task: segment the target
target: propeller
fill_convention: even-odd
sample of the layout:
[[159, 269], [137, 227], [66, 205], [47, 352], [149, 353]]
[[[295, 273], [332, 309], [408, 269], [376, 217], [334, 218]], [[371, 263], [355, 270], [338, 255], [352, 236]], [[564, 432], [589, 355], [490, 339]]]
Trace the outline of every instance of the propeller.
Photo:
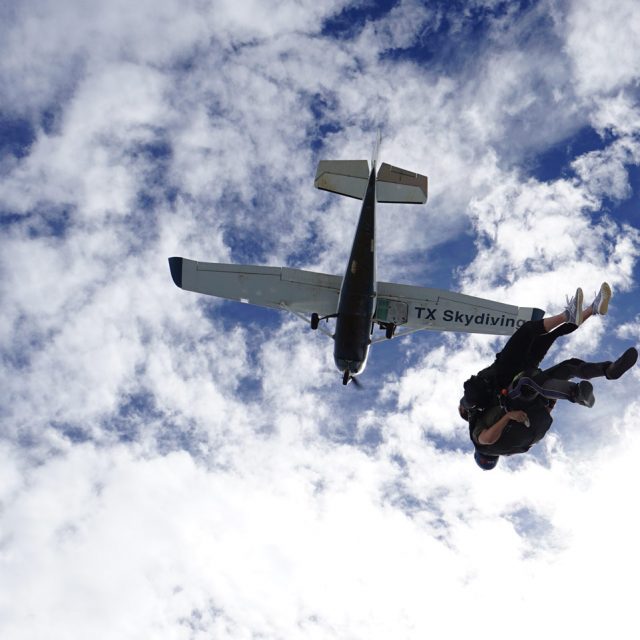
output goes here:
[[361, 382], [355, 377], [350, 374], [348, 370], [345, 370], [343, 374], [343, 385], [347, 385], [351, 381], [356, 389], [362, 390], [363, 386]]

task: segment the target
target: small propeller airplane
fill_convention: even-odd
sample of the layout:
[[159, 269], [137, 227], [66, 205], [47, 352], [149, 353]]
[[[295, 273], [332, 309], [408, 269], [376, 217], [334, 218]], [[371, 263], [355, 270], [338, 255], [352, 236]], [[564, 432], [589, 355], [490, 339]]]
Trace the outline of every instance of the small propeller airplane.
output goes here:
[[[180, 257], [168, 258], [174, 284], [185, 290], [270, 308], [285, 310], [301, 318], [334, 340], [334, 360], [345, 386], [364, 370], [371, 344], [423, 330], [509, 335], [528, 320], [542, 318], [545, 311], [535, 308], [519, 307], [459, 293], [408, 285], [376, 281], [375, 228], [375, 203], [426, 204], [428, 192], [428, 177], [383, 163], [376, 168], [380, 137], [378, 133], [370, 168], [367, 160], [320, 160], [313, 185], [319, 189], [362, 200], [362, 207], [344, 277], [290, 268], [201, 262]], [[334, 334], [319, 324], [335, 317]], [[385, 337], [376, 339], [371, 338], [376, 324], [385, 332]]]

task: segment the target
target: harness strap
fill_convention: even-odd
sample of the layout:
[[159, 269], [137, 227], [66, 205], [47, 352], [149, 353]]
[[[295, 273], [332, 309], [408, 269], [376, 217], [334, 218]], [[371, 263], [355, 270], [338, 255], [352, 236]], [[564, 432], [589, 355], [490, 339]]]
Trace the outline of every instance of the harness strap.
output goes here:
[[532, 378], [520, 374], [514, 386], [513, 382], [507, 394], [508, 399], [514, 399], [521, 398], [527, 400], [533, 400], [538, 394], [547, 399], [561, 400], [570, 400], [572, 396], [571, 392], [572, 386], [570, 382], [564, 381], [547, 380], [542, 386], [535, 382]]

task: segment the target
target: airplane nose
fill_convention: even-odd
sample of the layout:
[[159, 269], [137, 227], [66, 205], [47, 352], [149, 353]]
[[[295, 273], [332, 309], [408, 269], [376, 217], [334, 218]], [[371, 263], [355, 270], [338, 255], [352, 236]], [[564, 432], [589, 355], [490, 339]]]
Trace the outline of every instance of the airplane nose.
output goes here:
[[351, 375], [356, 375], [361, 372], [364, 367], [364, 361], [337, 359], [335, 361], [336, 366], [340, 372], [344, 373], [347, 372]]

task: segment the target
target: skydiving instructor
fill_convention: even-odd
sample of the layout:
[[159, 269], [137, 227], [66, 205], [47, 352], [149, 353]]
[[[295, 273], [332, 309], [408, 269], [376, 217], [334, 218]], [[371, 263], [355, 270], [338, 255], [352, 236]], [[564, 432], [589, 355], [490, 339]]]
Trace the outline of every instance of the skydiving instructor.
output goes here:
[[[589, 363], [574, 357], [543, 371], [538, 367], [555, 340], [574, 331], [591, 316], [606, 314], [611, 296], [611, 289], [607, 283], [603, 283], [593, 302], [583, 310], [583, 291], [579, 288], [562, 313], [545, 319], [527, 322], [514, 333], [491, 365], [470, 378], [464, 384], [464, 395], [460, 402], [459, 413], [469, 424], [469, 434], [475, 449], [474, 457], [478, 465], [485, 470], [494, 469], [500, 456], [527, 452], [530, 447], [544, 437], [553, 420], [550, 414], [556, 401], [560, 399], [590, 407], [594, 405], [593, 387], [588, 380], [598, 377], [617, 379], [636, 363], [639, 354], [635, 348], [630, 348], [614, 362]], [[579, 383], [568, 382], [573, 378], [581, 379]]]

